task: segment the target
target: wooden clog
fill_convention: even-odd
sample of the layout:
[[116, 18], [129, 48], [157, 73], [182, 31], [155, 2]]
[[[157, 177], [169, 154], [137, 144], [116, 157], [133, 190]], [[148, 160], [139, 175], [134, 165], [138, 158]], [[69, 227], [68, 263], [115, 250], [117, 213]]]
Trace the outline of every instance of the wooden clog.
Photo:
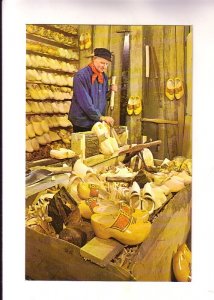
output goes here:
[[184, 94], [184, 89], [182, 80], [180, 78], [176, 77], [175, 80], [175, 97], [177, 100], [181, 99]]
[[127, 107], [127, 111], [128, 115], [132, 115], [134, 111], [134, 101], [135, 97], [131, 96], [128, 101]]
[[170, 78], [170, 79], [167, 80], [165, 93], [167, 97], [169, 100], [173, 100], [175, 96], [175, 85], [174, 80]]
[[139, 115], [141, 113], [142, 109], [142, 105], [141, 100], [139, 96], [136, 96], [134, 100], [134, 113], [135, 115]]

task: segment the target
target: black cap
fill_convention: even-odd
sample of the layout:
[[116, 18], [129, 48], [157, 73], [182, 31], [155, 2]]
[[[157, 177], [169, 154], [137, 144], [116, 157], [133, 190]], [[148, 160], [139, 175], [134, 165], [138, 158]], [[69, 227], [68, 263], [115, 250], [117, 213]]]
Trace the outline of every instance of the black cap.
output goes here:
[[105, 59], [109, 61], [113, 61], [111, 59], [111, 53], [108, 49], [102, 48], [97, 48], [95, 49], [94, 50], [94, 56], [100, 57]]

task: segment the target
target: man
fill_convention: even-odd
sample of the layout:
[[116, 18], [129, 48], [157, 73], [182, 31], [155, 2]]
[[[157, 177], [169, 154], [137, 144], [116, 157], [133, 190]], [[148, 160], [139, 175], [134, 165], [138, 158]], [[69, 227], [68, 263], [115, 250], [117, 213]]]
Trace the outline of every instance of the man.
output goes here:
[[[111, 61], [111, 53], [108, 49], [102, 48], [96, 48], [94, 51], [94, 55], [91, 63], [87, 66], [76, 73], [74, 77], [73, 88], [73, 96], [69, 113], [68, 118], [72, 122], [73, 126], [73, 132], [77, 132], [90, 131], [92, 127], [96, 122], [100, 121], [104, 121], [111, 126], [115, 123], [113, 118], [109, 116], [105, 116], [106, 101], [106, 97], [108, 92], [108, 78], [105, 72], [108, 66]], [[111, 85], [111, 90], [117, 92], [117, 85]]]

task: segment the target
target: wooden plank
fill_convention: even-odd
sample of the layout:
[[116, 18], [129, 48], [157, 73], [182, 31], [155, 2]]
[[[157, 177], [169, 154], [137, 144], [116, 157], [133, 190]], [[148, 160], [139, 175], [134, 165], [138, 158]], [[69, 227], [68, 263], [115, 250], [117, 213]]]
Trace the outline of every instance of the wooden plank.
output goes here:
[[185, 142], [183, 143], [182, 154], [183, 155], [188, 158], [192, 158], [192, 116], [186, 115], [185, 118], [184, 136], [183, 138]]
[[[174, 79], [176, 76], [176, 55], [175, 32], [175, 26], [164, 26], [164, 78], [165, 86], [167, 81], [167, 80], [171, 78]], [[177, 155], [178, 145], [178, 141], [177, 139], [178, 133], [176, 128], [168, 125], [166, 125], [166, 129], [165, 131], [167, 142], [167, 148], [168, 148], [165, 154], [170, 159]], [[177, 107], [178, 103], [177, 100], [169, 100], [165, 95], [165, 119], [176, 120], [178, 119], [177, 112]]]
[[[131, 96], [139, 96], [142, 103], [142, 92], [143, 62], [142, 47], [143, 31], [142, 26], [130, 26], [131, 33], [130, 36], [130, 64], [129, 77], [128, 98]], [[141, 118], [142, 112], [138, 115], [134, 114], [130, 116], [127, 115], [126, 119], [127, 125], [129, 132], [129, 143], [141, 143], [141, 134], [142, 136], [141, 129], [142, 125], [141, 122]]]
[[93, 28], [93, 44], [94, 48], [105, 48], [109, 49], [109, 41], [110, 27], [109, 25], [103, 26], [105, 25], [94, 25]]
[[153, 222], [151, 232], [147, 240], [144, 241], [141, 245], [138, 252], [133, 260], [131, 271], [136, 280], [145, 281], [171, 281], [173, 275], [172, 272], [172, 257], [175, 253], [178, 246], [186, 241], [191, 225], [191, 186], [189, 186], [176, 194], [169, 202], [164, 209]]
[[65, 184], [65, 185], [69, 183], [69, 176], [65, 174], [60, 174], [62, 175], [55, 175], [52, 177], [48, 177], [45, 179], [32, 185], [28, 186], [26, 186], [26, 197], [28, 197], [46, 189], [50, 188], [59, 184]]
[[177, 125], [178, 123], [178, 121], [167, 120], [163, 119], [156, 119], [142, 118], [142, 121], [145, 122], [150, 122], [160, 124], [166, 124]]
[[193, 71], [192, 66], [192, 52], [193, 42], [192, 31], [188, 34], [186, 44], [187, 42], [186, 49], [187, 53], [187, 57], [186, 64], [187, 62], [186, 71], [186, 77], [187, 87], [186, 85], [187, 91], [187, 101], [186, 112], [188, 115], [192, 115], [192, 75]]
[[184, 89], [185, 89], [183, 97], [181, 99], [177, 100], [178, 104], [178, 155], [181, 155], [182, 153], [183, 140], [184, 128], [185, 108], [186, 98], [185, 77], [185, 71], [184, 67], [185, 59], [184, 53], [185, 53], [184, 32], [184, 26], [176, 26], [176, 73], [176, 77], [179, 77], [182, 81], [184, 85]]
[[28, 228], [26, 228], [26, 275], [35, 280], [63, 280], [108, 281], [114, 281], [133, 280], [133, 277], [125, 270], [119, 267], [114, 267], [111, 263], [104, 268], [89, 261], [85, 261], [83, 257], [80, 256], [80, 248], [65, 241], [42, 234]]

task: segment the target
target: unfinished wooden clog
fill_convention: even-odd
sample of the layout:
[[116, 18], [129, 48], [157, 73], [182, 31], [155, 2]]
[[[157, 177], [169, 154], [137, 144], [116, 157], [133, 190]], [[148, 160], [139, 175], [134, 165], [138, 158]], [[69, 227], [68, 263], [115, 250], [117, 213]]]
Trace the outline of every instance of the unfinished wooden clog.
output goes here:
[[94, 170], [91, 168], [87, 166], [83, 163], [81, 159], [78, 159], [75, 163], [73, 167], [73, 170], [76, 175], [81, 176], [85, 176], [86, 174], [92, 172], [90, 173], [94, 173]]
[[154, 167], [154, 161], [152, 152], [147, 148], [145, 148], [141, 151], [143, 158], [143, 159], [147, 167]]

